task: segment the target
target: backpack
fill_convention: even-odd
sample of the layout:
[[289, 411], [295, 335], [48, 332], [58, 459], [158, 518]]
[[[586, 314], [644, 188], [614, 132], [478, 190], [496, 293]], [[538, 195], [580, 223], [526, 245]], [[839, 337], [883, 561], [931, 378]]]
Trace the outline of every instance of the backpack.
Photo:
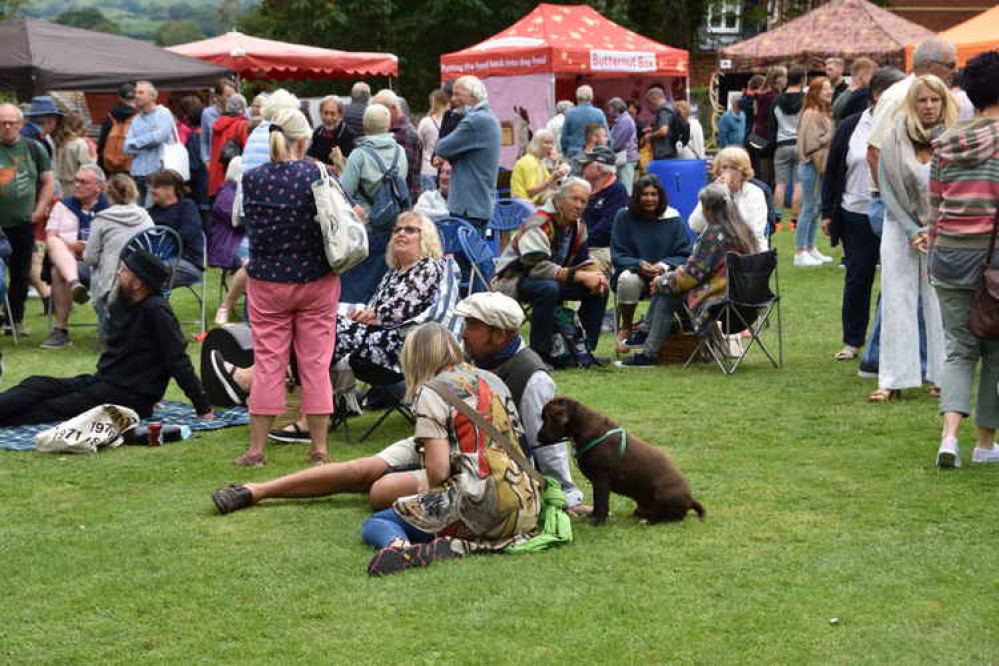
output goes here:
[[368, 218], [368, 224], [373, 230], [380, 231], [391, 229], [399, 215], [412, 207], [408, 188], [404, 179], [398, 172], [399, 155], [403, 150], [397, 146], [394, 155], [392, 165], [387, 168], [372, 146], [365, 145], [361, 148], [373, 158], [383, 175], [378, 183], [374, 195], [368, 196], [361, 187], [361, 192], [371, 205]]
[[586, 336], [576, 312], [564, 306], [559, 306], [555, 312], [555, 329], [551, 354], [552, 359], [558, 367], [567, 368], [577, 367], [582, 368], [587, 368], [599, 365], [586, 344]]
[[106, 140], [102, 156], [104, 169], [111, 173], [129, 173], [132, 162], [132, 157], [124, 152], [124, 146], [133, 116], [124, 121], [118, 121], [110, 113], [109, 118], [111, 122], [111, 128]]

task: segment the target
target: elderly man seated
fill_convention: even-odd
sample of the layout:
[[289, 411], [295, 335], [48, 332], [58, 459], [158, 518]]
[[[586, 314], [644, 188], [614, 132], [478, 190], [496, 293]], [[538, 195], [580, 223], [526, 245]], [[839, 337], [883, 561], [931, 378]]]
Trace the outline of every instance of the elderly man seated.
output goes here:
[[627, 206], [629, 197], [626, 188], [617, 179], [616, 157], [613, 151], [607, 146], [598, 146], [586, 154], [585, 163], [582, 173], [583, 177], [591, 186], [591, 192], [587, 206], [581, 216], [587, 228], [589, 253], [609, 279], [612, 272], [610, 244], [615, 215]]
[[[564, 444], [537, 447], [537, 433], [541, 427], [541, 409], [555, 394], [555, 384], [541, 360], [521, 339], [518, 332], [525, 318], [517, 301], [498, 293], [477, 293], [457, 304], [456, 314], [465, 317], [464, 346], [474, 365], [498, 376], [508, 387], [521, 417], [531, 458], [542, 473], [559, 481], [565, 493], [569, 510], [574, 513], [586, 513], [592, 509], [581, 504], [584, 496], [572, 480]], [[368, 492], [374, 509], [383, 509], [400, 497], [427, 490], [427, 480], [423, 457], [414, 438], [407, 438], [390, 445], [375, 455], [341, 463], [332, 463], [297, 472], [268, 482], [242, 484], [216, 490], [213, 499], [220, 513], [224, 514], [247, 507], [268, 498], [293, 498], [326, 496], [335, 494]]]
[[62, 378], [31, 376], [12, 389], [0, 393], [0, 427], [64, 421], [106, 402], [134, 409], [143, 419], [150, 416], [156, 403], [162, 399], [171, 377], [175, 379], [193, 404], [200, 418], [212, 419], [211, 407], [185, 350], [186, 342], [176, 318], [162, 292], [168, 283], [169, 268], [153, 254], [141, 250], [128, 254], [117, 276], [118, 291], [111, 310], [111, 322], [106, 351], [99, 357], [96, 374]]
[[68, 330], [68, 324], [73, 301], [80, 304], [87, 302], [90, 273], [89, 266], [82, 261], [83, 253], [90, 234], [91, 223], [96, 215], [110, 205], [104, 194], [105, 175], [102, 169], [95, 165], [84, 165], [75, 174], [73, 195], [63, 198], [53, 206], [46, 227], [46, 243], [49, 257], [52, 264], [52, 294], [55, 317], [54, 327], [49, 335], [41, 344], [42, 349], [58, 349], [72, 344]]
[[581, 301], [579, 315], [590, 348], [595, 349], [599, 338], [601, 323], [607, 299], [608, 279], [590, 256], [587, 243], [587, 228], [580, 218], [589, 201], [591, 187], [585, 180], [569, 177], [555, 192], [551, 201], [526, 221], [516, 232], [500, 258], [492, 285], [492, 289], [528, 303], [532, 306], [530, 345], [545, 361], [557, 369], [564, 368], [552, 356], [555, 327], [555, 312], [561, 302], [573, 300]]

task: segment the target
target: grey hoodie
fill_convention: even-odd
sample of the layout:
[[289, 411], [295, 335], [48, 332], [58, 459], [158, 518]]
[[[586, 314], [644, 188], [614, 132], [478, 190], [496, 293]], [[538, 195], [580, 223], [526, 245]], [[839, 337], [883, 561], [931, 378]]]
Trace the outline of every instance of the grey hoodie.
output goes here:
[[118, 267], [121, 250], [132, 236], [141, 231], [154, 225], [146, 210], [135, 204], [112, 206], [102, 211], [93, 219], [90, 235], [86, 245], [83, 258], [86, 264], [94, 268], [91, 279], [90, 290], [92, 301], [104, 298], [111, 290]]
[[359, 137], [355, 142], [355, 148], [350, 155], [340, 181], [345, 191], [366, 210], [370, 210], [370, 197], [374, 196], [382, 179], [383, 173], [372, 156], [363, 147], [372, 146], [387, 169], [391, 167], [395, 155], [398, 154], [397, 171], [404, 179], [408, 172], [408, 162], [404, 150], [396, 142], [391, 132]]

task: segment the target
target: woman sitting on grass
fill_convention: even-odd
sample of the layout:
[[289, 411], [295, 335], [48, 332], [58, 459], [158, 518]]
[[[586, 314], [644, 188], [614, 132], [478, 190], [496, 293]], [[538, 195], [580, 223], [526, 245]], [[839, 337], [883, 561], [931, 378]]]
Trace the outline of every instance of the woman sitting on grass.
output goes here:
[[713, 307], [724, 295], [727, 283], [725, 257], [726, 253], [751, 254], [758, 251], [757, 238], [743, 220], [727, 186], [713, 183], [700, 192], [699, 201], [707, 226], [695, 244], [691, 255], [685, 264], [656, 278], [652, 284], [653, 294], [649, 309], [650, 330], [642, 351], [617, 364], [623, 367], [642, 367], [655, 365], [661, 343], [671, 332], [675, 314], [683, 311], [683, 297], [692, 311], [694, 329], [700, 328]]
[[535, 534], [541, 503], [539, 486], [504, 448], [480, 432], [476, 426], [438, 393], [431, 382], [443, 384], [502, 433], [514, 447], [522, 445], [523, 431], [509, 390], [498, 377], [464, 362], [462, 347], [443, 325], [431, 323], [416, 328], [407, 338], [400, 358], [416, 420], [414, 437], [425, 461], [427, 488], [420, 493], [399, 498], [391, 507], [373, 515], [362, 526], [362, 539], [379, 550], [368, 566], [369, 575], [385, 575], [478, 551], [496, 551], [529, 538]]

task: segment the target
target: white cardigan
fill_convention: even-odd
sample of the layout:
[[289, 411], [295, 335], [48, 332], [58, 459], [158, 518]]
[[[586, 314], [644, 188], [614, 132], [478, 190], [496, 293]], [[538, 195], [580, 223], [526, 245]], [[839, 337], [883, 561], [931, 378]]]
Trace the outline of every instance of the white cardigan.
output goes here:
[[[767, 236], [768, 212], [765, 195], [762, 189], [752, 183], [744, 182], [740, 190], [732, 194], [736, 206], [745, 221], [756, 237], [759, 250], [764, 251], [769, 249]], [[699, 202], [687, 221], [690, 229], [699, 234], [703, 232], [707, 224], [702, 212], [701, 204]]]

